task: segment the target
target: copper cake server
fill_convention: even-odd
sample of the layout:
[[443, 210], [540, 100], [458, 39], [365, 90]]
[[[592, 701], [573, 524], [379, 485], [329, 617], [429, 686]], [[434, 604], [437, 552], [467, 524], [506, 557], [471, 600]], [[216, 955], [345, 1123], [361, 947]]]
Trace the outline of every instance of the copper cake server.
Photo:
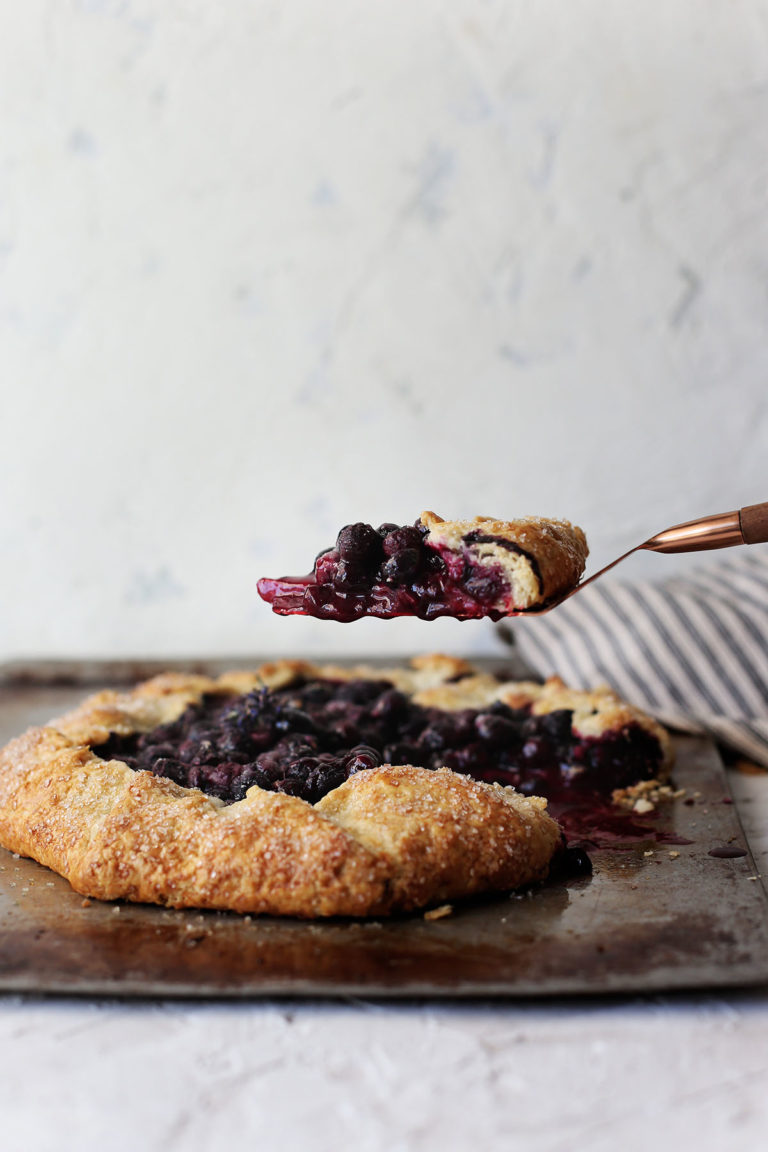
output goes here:
[[520, 614], [537, 615], [550, 611], [600, 577], [638, 550], [646, 550], [664, 553], [680, 553], [719, 549], [738, 545], [768, 542], [768, 503], [760, 503], [729, 512], [703, 517], [668, 528], [629, 550], [575, 586], [537, 606], [523, 610]]

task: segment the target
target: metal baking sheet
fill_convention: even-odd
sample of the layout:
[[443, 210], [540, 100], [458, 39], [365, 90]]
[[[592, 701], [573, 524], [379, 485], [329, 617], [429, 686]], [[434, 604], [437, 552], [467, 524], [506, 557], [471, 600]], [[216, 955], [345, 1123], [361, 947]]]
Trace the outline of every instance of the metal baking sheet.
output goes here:
[[[678, 739], [675, 781], [693, 802], [667, 805], [655, 827], [691, 844], [645, 842], [627, 849], [591, 852], [595, 868], [593, 877], [547, 883], [527, 892], [457, 905], [449, 916], [431, 921], [419, 915], [390, 920], [308, 922], [83, 901], [64, 880], [35, 863], [0, 850], [0, 991], [89, 995], [209, 997], [303, 996], [518, 997], [652, 992], [754, 985], [768, 981], [768, 898], [751, 856], [723, 859], [708, 855], [713, 847], [747, 847], [735, 805], [731, 803], [726, 774], [715, 748], [704, 739]], [[39, 674], [8, 678], [0, 693], [0, 742], [73, 706], [85, 691], [74, 666], [53, 685]], [[123, 678], [114, 664], [103, 680]], [[98, 666], [88, 670], [99, 681]]]

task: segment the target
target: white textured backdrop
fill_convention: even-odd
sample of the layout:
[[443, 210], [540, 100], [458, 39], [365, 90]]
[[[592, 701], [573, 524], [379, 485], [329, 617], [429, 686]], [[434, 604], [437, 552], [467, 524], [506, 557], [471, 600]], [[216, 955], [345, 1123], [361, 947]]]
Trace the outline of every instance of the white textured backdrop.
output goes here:
[[[258, 575], [299, 571], [351, 519], [410, 521], [425, 507], [447, 516], [540, 514], [569, 517], [585, 526], [596, 564], [675, 521], [768, 498], [768, 79], [768, 5], [762, 0], [674, 0], [643, 6], [586, 0], [407, 2], [204, 0], [0, 0], [0, 540], [3, 576], [0, 656], [314, 651], [494, 650], [493, 630], [482, 623], [363, 622], [348, 627], [271, 616], [254, 591]], [[655, 572], [669, 572], [670, 558], [651, 557]]]

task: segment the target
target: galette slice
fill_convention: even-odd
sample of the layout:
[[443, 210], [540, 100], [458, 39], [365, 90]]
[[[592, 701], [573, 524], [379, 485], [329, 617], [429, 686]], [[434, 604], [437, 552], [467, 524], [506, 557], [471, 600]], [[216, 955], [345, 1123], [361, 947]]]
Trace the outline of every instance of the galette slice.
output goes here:
[[258, 581], [258, 592], [279, 615], [301, 614], [347, 622], [366, 616], [383, 618], [414, 616], [427, 620], [446, 615], [461, 619], [488, 617], [494, 620], [535, 608], [579, 583], [588, 553], [584, 532], [567, 521], [533, 518], [505, 521], [484, 517], [450, 522], [427, 510], [411, 527], [386, 522], [377, 529], [365, 522], [348, 525], [340, 530], [335, 546], [318, 554], [311, 574], [301, 577], [263, 578]]

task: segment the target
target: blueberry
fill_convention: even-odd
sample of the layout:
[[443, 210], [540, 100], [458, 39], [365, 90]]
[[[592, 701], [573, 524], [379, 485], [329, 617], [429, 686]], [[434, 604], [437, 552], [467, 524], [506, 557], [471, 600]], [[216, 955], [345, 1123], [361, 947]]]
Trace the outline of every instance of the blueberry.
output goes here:
[[305, 783], [306, 799], [311, 803], [315, 803], [325, 795], [342, 784], [346, 779], [343, 766], [337, 762], [321, 764], [316, 767], [308, 777]]
[[378, 534], [382, 537], [386, 536], [390, 533], [398, 529], [399, 525], [387, 522], [380, 525], [377, 530]]
[[512, 721], [503, 716], [486, 713], [480, 713], [475, 720], [475, 727], [479, 737], [492, 745], [507, 745], [514, 744], [518, 739], [518, 730]]
[[214, 740], [216, 735], [216, 729], [212, 724], [206, 723], [197, 723], [190, 727], [187, 734], [189, 739], [200, 742], [206, 740]]
[[342, 560], [350, 561], [363, 567], [379, 559], [381, 552], [382, 541], [380, 536], [370, 524], [360, 522], [342, 528], [337, 537], [336, 547]]
[[273, 726], [267, 727], [258, 727], [249, 731], [243, 735], [238, 735], [241, 749], [245, 749], [252, 755], [254, 751], [268, 748], [272, 742], [273, 738]]
[[294, 759], [302, 756], [317, 754], [317, 743], [310, 734], [298, 733], [292, 733], [279, 741], [273, 751], [281, 756]]
[[284, 778], [274, 781], [273, 786], [273, 790], [279, 792], [300, 797], [302, 792], [302, 782], [295, 779], [288, 779]]
[[479, 772], [487, 764], [487, 752], [485, 747], [479, 743], [471, 743], [459, 750], [458, 755], [459, 770], [468, 774], [473, 774]]
[[305, 780], [318, 765], [319, 757], [305, 756], [289, 762], [284, 768], [286, 778], [291, 779]]
[[143, 758], [150, 762], [160, 758], [173, 757], [174, 753], [174, 746], [170, 742], [166, 743], [151, 744], [141, 748], [141, 754]]
[[201, 764], [213, 762], [220, 758], [215, 742], [210, 739], [203, 739], [198, 744], [195, 754], [192, 762]]
[[245, 738], [235, 730], [225, 730], [219, 738], [217, 744], [217, 752], [226, 759], [236, 759], [243, 755], [245, 751]]
[[381, 567], [381, 578], [388, 583], [396, 584], [401, 583], [417, 571], [421, 559], [419, 551], [414, 548], [407, 548], [393, 554]]
[[351, 560], [341, 559], [338, 563], [333, 580], [334, 586], [341, 591], [348, 592], [361, 592], [366, 590], [369, 585], [364, 568]]
[[571, 735], [573, 711], [566, 709], [558, 709], [551, 712], [544, 714], [539, 717], [540, 726], [542, 733], [552, 740], [559, 743], [569, 740]]
[[180, 729], [178, 722], [177, 723], [161, 725], [157, 727], [149, 733], [144, 733], [139, 739], [139, 746], [143, 747], [145, 743], [158, 744], [168, 742], [172, 743], [177, 740]]
[[[450, 713], [448, 718], [453, 736], [453, 740], [457, 743], [466, 743], [475, 740], [476, 736], [475, 727], [474, 723], [476, 714], [473, 710], [467, 709]], [[442, 718], [445, 723], [446, 719], [443, 714]], [[438, 711], [438, 716], [442, 715]]]
[[301, 691], [303, 706], [320, 705], [327, 703], [333, 696], [338, 683], [332, 681], [318, 681], [311, 682], [303, 687]]
[[476, 573], [464, 582], [464, 586], [469, 595], [482, 604], [488, 604], [498, 599], [502, 591], [503, 583], [501, 576], [493, 572], [480, 572], [476, 569]]
[[338, 690], [337, 698], [342, 701], [347, 701], [359, 704], [369, 703], [377, 699], [381, 693], [392, 686], [386, 681], [362, 680], [349, 680]]
[[257, 757], [256, 765], [259, 769], [269, 781], [273, 781], [279, 778], [282, 773], [282, 765], [279, 756], [270, 752], [266, 752]]
[[545, 741], [536, 737], [530, 737], [523, 745], [521, 753], [524, 760], [531, 762], [543, 759], [546, 755], [547, 746]]
[[181, 763], [177, 760], [172, 758], [160, 758], [151, 766], [151, 770], [155, 775], [165, 777], [174, 780], [178, 783], [185, 779], [187, 770], [186, 766]]
[[521, 736], [525, 741], [530, 737], [535, 737], [539, 734], [540, 730], [539, 720], [537, 716], [529, 715], [524, 720], [521, 726]]
[[205, 766], [204, 772], [207, 785], [223, 798], [229, 791], [233, 778], [239, 775], [242, 766], [230, 761], [226, 761], [216, 765]]
[[425, 566], [428, 572], [440, 574], [446, 571], [446, 565], [440, 554], [433, 550], [424, 548], [423, 551], [423, 557], [425, 561]]
[[418, 742], [420, 747], [427, 748], [431, 750], [438, 751], [444, 748], [450, 744], [452, 735], [449, 724], [437, 721], [429, 725], [422, 731]]
[[408, 710], [409, 703], [407, 696], [393, 688], [382, 693], [375, 702], [371, 710], [372, 718], [386, 722], [394, 722]]
[[381, 758], [376, 750], [366, 745], [359, 745], [351, 750], [345, 762], [346, 773], [348, 776], [364, 770], [368, 770], [377, 767], [381, 764]]
[[314, 722], [307, 713], [297, 708], [285, 707], [280, 710], [280, 714], [276, 721], [274, 726], [277, 731], [285, 732], [313, 733], [316, 729]]
[[422, 534], [415, 527], [407, 527], [396, 528], [385, 536], [382, 542], [383, 551], [388, 558], [407, 549], [415, 549], [419, 553], [422, 549]]
[[247, 764], [243, 769], [239, 776], [232, 782], [232, 795], [234, 800], [239, 800], [244, 798], [248, 789], [256, 785], [264, 790], [271, 790], [271, 782], [267, 776], [259, 770], [257, 766], [253, 764]]
[[572, 877], [592, 875], [593, 870], [592, 862], [584, 848], [576, 846], [568, 846], [564, 836], [551, 861], [550, 866], [550, 876], [554, 878], [559, 877], [566, 879]]
[[565, 862], [567, 870], [570, 875], [591, 875], [593, 870], [592, 862], [586, 851], [580, 847], [570, 847], [565, 849]]

